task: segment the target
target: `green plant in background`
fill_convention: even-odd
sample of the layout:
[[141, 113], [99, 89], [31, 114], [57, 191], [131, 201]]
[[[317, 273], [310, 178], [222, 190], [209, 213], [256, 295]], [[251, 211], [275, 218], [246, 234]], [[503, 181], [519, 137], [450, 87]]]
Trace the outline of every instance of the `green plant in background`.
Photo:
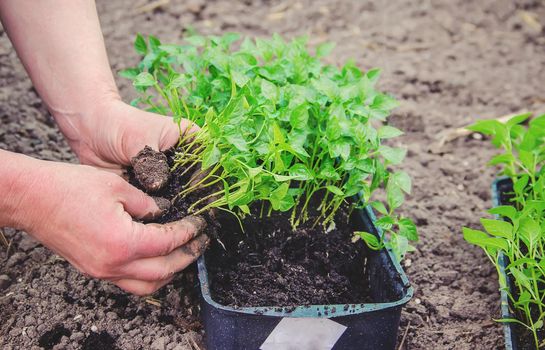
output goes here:
[[[512, 181], [511, 205], [504, 205], [491, 209], [489, 213], [499, 216], [505, 220], [480, 219], [486, 232], [465, 228], [463, 230], [464, 237], [468, 242], [481, 247], [498, 270], [500, 288], [507, 292], [512, 305], [518, 312], [520, 319], [508, 319], [500, 321], [519, 323], [532, 332], [536, 347], [539, 347], [537, 332], [543, 328], [545, 316], [545, 196], [545, 115], [530, 120], [528, 128], [521, 124], [529, 118], [530, 114], [515, 116], [505, 124], [495, 120], [480, 121], [469, 127], [470, 130], [492, 136], [492, 142], [497, 148], [502, 148], [504, 152], [492, 158], [489, 164], [493, 166], [500, 165], [502, 169], [500, 175], [508, 176]], [[513, 293], [507, 288], [507, 282], [500, 272], [499, 258], [501, 253], [506, 257], [509, 264], [506, 271], [514, 287]]]
[[[200, 168], [205, 175], [196, 183], [189, 184], [179, 195], [183, 196], [201, 188], [209, 188], [211, 193], [193, 204], [189, 210], [198, 213], [215, 207], [242, 216], [249, 213], [252, 205], [259, 205], [260, 215], [269, 215], [273, 211], [290, 211], [292, 228], [310, 220], [309, 209], [318, 210], [313, 224], [333, 225], [334, 216], [343, 203], [348, 202], [354, 207], [372, 206], [382, 215], [377, 223], [390, 238], [383, 242], [367, 232], [356, 232], [371, 248], [379, 249], [386, 244], [400, 259], [412, 248], [408, 242], [418, 240], [416, 228], [412, 221], [395, 213], [411, 190], [411, 179], [405, 171], [390, 171], [390, 166], [400, 164], [407, 153], [404, 149], [387, 146], [382, 141], [401, 135], [401, 131], [385, 124], [386, 118], [397, 103], [391, 96], [377, 92], [374, 87], [380, 73], [375, 69], [364, 73], [351, 61], [340, 68], [322, 63], [321, 59], [333, 49], [329, 43], [318, 46], [313, 55], [308, 51], [305, 37], [286, 42], [278, 34], [269, 39], [240, 39], [238, 34], [230, 33], [222, 36], [188, 36], [183, 45], [165, 45], [152, 35], [146, 41], [140, 34], [135, 40], [135, 50], [144, 57], [137, 67], [122, 71], [121, 75], [133, 80], [133, 84], [143, 95], [132, 103], [164, 115], [172, 115], [177, 122], [182, 118], [189, 119], [202, 129], [195, 134], [183, 136], [176, 157], [176, 167], [183, 167], [186, 172]], [[386, 202], [376, 201], [371, 196], [379, 188], [385, 188]]]

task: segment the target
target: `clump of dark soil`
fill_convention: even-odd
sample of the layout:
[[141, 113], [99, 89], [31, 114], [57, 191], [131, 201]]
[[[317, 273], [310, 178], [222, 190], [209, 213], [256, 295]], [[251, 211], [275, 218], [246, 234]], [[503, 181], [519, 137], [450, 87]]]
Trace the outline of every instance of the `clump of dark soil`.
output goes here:
[[136, 155], [136, 156], [131, 159], [131, 165], [134, 171], [135, 176], [140, 186], [148, 192], [155, 192], [164, 187], [168, 180], [170, 175], [169, 168], [166, 157], [163, 153], [154, 151], [151, 147], [147, 146]]
[[116, 350], [117, 348], [115, 345], [115, 340], [107, 331], [103, 331], [99, 333], [91, 332], [89, 336], [85, 338], [81, 345], [82, 345], [81, 350]]
[[55, 345], [59, 344], [63, 336], [69, 337], [72, 333], [62, 325], [58, 324], [52, 329], [46, 332], [38, 339], [38, 343], [40, 347], [47, 349], [45, 350], [52, 349]]
[[[146, 220], [152, 222], [161, 224], [174, 221], [180, 220], [187, 216], [189, 207], [192, 203], [200, 198], [199, 193], [192, 193], [185, 197], [178, 196], [187, 184], [190, 183], [194, 172], [188, 171], [183, 167], [176, 167], [172, 172], [170, 171], [174, 166], [175, 149], [170, 149], [163, 152], [159, 152], [154, 150], [147, 145], [137, 156], [133, 158], [132, 164], [138, 164], [137, 168], [134, 166], [127, 169], [127, 173], [130, 183], [136, 187], [152, 195], [159, 207], [163, 212], [159, 217]], [[142, 183], [161, 183], [160, 187], [154, 186], [154, 191], [148, 188]], [[207, 220], [209, 224], [209, 228], [214, 227], [212, 219], [211, 221], [206, 213], [204, 216]], [[165, 168], [167, 173], [165, 176]]]

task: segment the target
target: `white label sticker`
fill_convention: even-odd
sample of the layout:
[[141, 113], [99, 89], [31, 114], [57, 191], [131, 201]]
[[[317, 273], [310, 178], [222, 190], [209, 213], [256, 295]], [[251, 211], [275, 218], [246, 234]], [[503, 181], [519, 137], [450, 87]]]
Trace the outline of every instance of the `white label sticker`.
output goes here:
[[335, 344], [345, 331], [347, 327], [340, 324], [329, 319], [315, 318], [283, 318], [261, 346], [259, 350], [331, 350]]

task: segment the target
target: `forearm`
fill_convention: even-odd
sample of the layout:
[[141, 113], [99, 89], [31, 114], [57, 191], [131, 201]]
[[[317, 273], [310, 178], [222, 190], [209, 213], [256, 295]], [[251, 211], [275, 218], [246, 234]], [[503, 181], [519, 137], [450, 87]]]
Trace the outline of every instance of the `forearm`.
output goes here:
[[85, 129], [94, 128], [101, 113], [97, 111], [108, 102], [119, 97], [108, 61], [94, 1], [88, 0], [1, 0], [0, 5], [0, 18], [37, 90], [53, 115], [62, 131], [71, 143], [82, 142], [81, 135], [92, 134]]
[[28, 229], [30, 224], [22, 219], [23, 213], [32, 211], [36, 208], [28, 207], [28, 202], [29, 196], [36, 182], [40, 182], [39, 173], [44, 161], [37, 160], [24, 155], [0, 150], [0, 180], [0, 227], [12, 227], [20, 229]]

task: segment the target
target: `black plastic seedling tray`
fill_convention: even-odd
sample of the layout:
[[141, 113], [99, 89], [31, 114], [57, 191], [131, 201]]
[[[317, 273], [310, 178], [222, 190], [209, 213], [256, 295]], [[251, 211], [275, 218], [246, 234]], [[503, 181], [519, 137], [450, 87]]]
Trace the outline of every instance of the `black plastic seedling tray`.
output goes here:
[[[508, 178], [497, 178], [492, 185], [492, 198], [494, 206], [509, 205], [509, 204], [504, 198], [506, 193], [512, 191], [512, 181]], [[504, 323], [503, 327], [505, 340], [505, 346], [507, 350], [519, 350], [518, 339], [515, 334], [515, 330], [512, 323]], [[501, 300], [501, 311], [503, 319], [510, 318], [515, 318], [511, 312], [509, 306], [509, 298], [507, 293], [505, 290], [501, 290], [500, 294]], [[506, 258], [503, 254], [499, 257], [500, 268], [500, 272], [504, 277], [506, 279], [509, 290], [512, 290], [511, 279], [507, 276], [506, 269], [508, 262]]]
[[[413, 290], [403, 270], [390, 251], [384, 249], [380, 251], [370, 251], [367, 260], [366, 275], [371, 287], [371, 295], [374, 300], [386, 302], [358, 304], [324, 305], [316, 305], [285, 308], [281, 306], [259, 307], [234, 307], [222, 305], [212, 299], [206, 265], [206, 254], [198, 260], [198, 273], [202, 295], [204, 325], [206, 334], [206, 345], [208, 350], [248, 350], [291, 349], [306, 350], [310, 349], [359, 350], [384, 350], [395, 349], [402, 307], [412, 298]], [[368, 208], [353, 212], [352, 220], [354, 227], [374, 234], [378, 236], [382, 234], [374, 223], [375, 219], [373, 212]], [[332, 336], [328, 336], [328, 331], [339, 332]]]

